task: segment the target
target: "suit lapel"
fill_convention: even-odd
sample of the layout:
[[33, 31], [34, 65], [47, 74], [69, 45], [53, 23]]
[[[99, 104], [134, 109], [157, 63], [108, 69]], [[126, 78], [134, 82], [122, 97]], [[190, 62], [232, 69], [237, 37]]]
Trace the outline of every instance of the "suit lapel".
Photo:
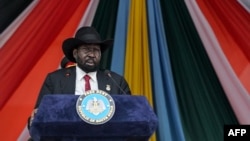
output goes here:
[[67, 94], [74, 94], [75, 92], [75, 85], [76, 81], [75, 83], [76, 77], [76, 67], [71, 67], [66, 69], [65, 70], [63, 76], [63, 78], [61, 80], [61, 87], [62, 93]]
[[106, 75], [105, 74], [105, 73], [101, 71], [97, 71], [97, 75], [98, 87], [99, 89], [105, 91], [105, 92], [110, 93], [111, 87], [109, 80], [110, 82], [110, 80], [108, 76]]

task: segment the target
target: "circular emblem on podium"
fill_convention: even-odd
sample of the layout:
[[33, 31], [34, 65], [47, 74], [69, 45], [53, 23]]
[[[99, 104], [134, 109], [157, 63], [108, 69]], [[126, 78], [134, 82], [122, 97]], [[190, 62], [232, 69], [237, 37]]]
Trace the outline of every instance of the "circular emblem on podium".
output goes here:
[[115, 104], [113, 98], [107, 93], [101, 90], [89, 90], [91, 91], [86, 91], [84, 94], [79, 96], [77, 100], [76, 106], [76, 110], [80, 118], [86, 122], [90, 124], [97, 125], [105, 123], [110, 120], [113, 116], [115, 111]]

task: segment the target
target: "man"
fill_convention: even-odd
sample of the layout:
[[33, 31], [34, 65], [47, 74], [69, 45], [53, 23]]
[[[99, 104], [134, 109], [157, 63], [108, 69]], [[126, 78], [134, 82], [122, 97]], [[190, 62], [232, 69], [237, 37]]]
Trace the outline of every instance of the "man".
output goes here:
[[30, 125], [40, 103], [43, 96], [47, 94], [71, 94], [80, 95], [84, 93], [86, 89], [85, 85], [88, 83], [85, 81], [84, 77], [86, 74], [89, 78], [90, 84], [87, 89], [96, 90], [102, 90], [110, 94], [131, 94], [131, 91], [127, 82], [123, 77], [114, 72], [107, 70], [102, 71], [99, 69], [99, 65], [101, 58], [101, 54], [113, 44], [113, 40], [101, 40], [99, 33], [92, 27], [81, 27], [77, 32], [74, 38], [69, 38], [65, 40], [62, 45], [62, 49], [65, 55], [71, 62], [75, 62], [77, 64], [74, 66], [60, 69], [48, 74], [43, 84], [35, 106], [35, 109], [29, 121], [29, 125]]
[[62, 68], [66, 68], [71, 67], [76, 65], [76, 63], [74, 62], [69, 61], [67, 57], [64, 56], [61, 61], [60, 67]]

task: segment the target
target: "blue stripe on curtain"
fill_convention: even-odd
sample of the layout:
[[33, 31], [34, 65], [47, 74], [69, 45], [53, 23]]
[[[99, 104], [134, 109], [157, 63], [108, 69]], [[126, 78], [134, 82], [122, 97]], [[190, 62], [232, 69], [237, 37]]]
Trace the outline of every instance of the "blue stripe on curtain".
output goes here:
[[111, 70], [116, 72], [121, 75], [125, 74], [124, 73], [125, 52], [126, 44], [127, 30], [129, 7], [130, 1], [128, 0], [120, 0], [119, 3], [117, 18], [115, 33], [113, 49], [111, 66]]
[[167, 140], [184, 141], [185, 139], [181, 123], [176, 95], [172, 74], [171, 67], [168, 50], [167, 49], [167, 43], [164, 31], [164, 27], [162, 19], [160, 3], [158, 0], [147, 0], [148, 11], [149, 31], [150, 44], [151, 56], [151, 66], [153, 78], [153, 92], [155, 100], [155, 106], [157, 114], [159, 120], [159, 124], [157, 138], [158, 140], [163, 141]]

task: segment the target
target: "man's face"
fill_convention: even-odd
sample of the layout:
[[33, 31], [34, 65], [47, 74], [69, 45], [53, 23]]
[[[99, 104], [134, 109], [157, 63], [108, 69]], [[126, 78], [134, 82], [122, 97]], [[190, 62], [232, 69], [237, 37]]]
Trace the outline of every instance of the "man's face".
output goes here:
[[73, 50], [73, 55], [76, 61], [76, 62], [81, 69], [87, 73], [90, 72], [96, 71], [98, 68], [100, 62], [101, 56], [101, 52], [100, 45], [96, 44], [85, 44], [78, 47], [78, 48]]

